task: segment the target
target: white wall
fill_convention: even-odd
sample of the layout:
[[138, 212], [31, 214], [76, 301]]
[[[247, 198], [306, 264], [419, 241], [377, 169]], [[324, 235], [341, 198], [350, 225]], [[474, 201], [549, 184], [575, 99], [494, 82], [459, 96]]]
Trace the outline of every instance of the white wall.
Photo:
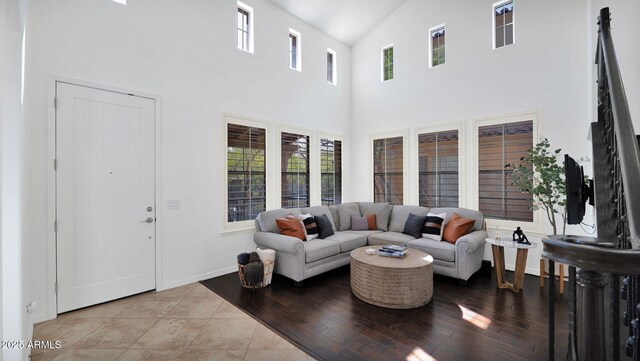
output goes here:
[[[21, 204], [23, 175], [22, 171], [24, 136], [22, 129], [21, 80], [24, 12], [25, 1], [17, 0], [0, 2], [0, 76], [0, 199], [1, 203], [0, 220], [0, 340], [13, 341], [23, 341], [29, 338], [31, 330], [31, 324], [24, 305], [24, 271], [26, 267], [23, 261], [24, 256], [21, 230], [23, 223]], [[0, 353], [0, 360], [17, 360], [26, 359], [27, 350], [15, 349], [2, 349]]]
[[[478, 192], [472, 183], [474, 153], [472, 138], [473, 119], [532, 111], [541, 111], [539, 134], [548, 138], [553, 146], [561, 148], [576, 158], [590, 155], [590, 144], [587, 139], [589, 128], [589, 100], [592, 89], [589, 77], [593, 57], [589, 50], [587, 33], [591, 28], [586, 21], [589, 11], [588, 4], [582, 0], [558, 1], [515, 1], [515, 44], [494, 50], [492, 44], [492, 0], [465, 0], [456, 2], [408, 0], [353, 47], [352, 52], [353, 61], [352, 150], [354, 170], [352, 199], [368, 200], [372, 198], [369, 146], [369, 135], [397, 129], [412, 129], [450, 122], [463, 122], [466, 137], [465, 152], [460, 159], [464, 162], [465, 194], [462, 204], [468, 206], [475, 204]], [[446, 23], [446, 64], [432, 68], [428, 67], [428, 29], [442, 23]], [[394, 43], [395, 79], [383, 83], [380, 79], [381, 47]], [[416, 144], [409, 142], [409, 173], [416, 176], [409, 179], [409, 195], [412, 204], [417, 202]], [[528, 272], [537, 274], [540, 246], [529, 253]], [[579, 227], [569, 227], [567, 233], [582, 233]], [[514, 263], [514, 255], [507, 255], [507, 263]], [[551, 233], [549, 225], [540, 234]], [[535, 234], [529, 234], [530, 239], [538, 240]], [[491, 259], [487, 246], [486, 258]], [[590, 222], [590, 214], [584, 221]]]
[[[254, 248], [251, 232], [228, 234], [221, 234], [224, 186], [221, 123], [223, 111], [348, 136], [350, 112], [350, 49], [264, 0], [245, 0], [255, 11], [255, 55], [236, 50], [236, 0], [193, 0], [177, 2], [173, 0], [135, 0], [124, 6], [108, 0], [58, 0], [33, 2], [29, 14], [29, 27], [25, 118], [30, 146], [27, 152], [30, 194], [26, 205], [31, 227], [25, 231], [32, 270], [28, 283], [32, 288], [28, 295], [42, 304], [53, 296], [46, 277], [51, 260], [47, 258], [47, 233], [52, 228], [46, 222], [47, 108], [48, 77], [54, 75], [158, 95], [162, 98], [162, 201], [162, 281], [158, 288], [166, 288], [234, 271], [237, 254]], [[303, 45], [302, 73], [288, 69], [288, 31], [290, 27], [302, 33]], [[337, 50], [339, 78], [337, 87], [326, 83], [326, 48]], [[167, 200], [181, 200], [181, 209], [166, 210]], [[41, 309], [38, 320], [53, 317], [55, 311]]]

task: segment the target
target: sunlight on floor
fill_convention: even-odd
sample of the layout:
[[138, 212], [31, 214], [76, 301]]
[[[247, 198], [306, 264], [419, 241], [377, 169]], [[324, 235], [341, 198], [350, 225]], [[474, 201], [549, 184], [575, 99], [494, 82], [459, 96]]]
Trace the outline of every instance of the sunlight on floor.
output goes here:
[[407, 356], [406, 361], [436, 361], [436, 359], [430, 356], [427, 352], [422, 349], [418, 347], [417, 347]]
[[458, 305], [461, 310], [463, 315], [462, 314], [463, 319], [482, 329], [487, 329], [491, 323], [491, 320], [465, 307], [460, 305]]

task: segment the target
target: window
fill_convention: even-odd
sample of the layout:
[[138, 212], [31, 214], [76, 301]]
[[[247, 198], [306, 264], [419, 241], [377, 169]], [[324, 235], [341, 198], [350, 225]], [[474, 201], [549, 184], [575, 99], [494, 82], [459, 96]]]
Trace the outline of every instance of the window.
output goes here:
[[320, 162], [321, 170], [321, 204], [327, 206], [342, 204], [342, 141], [331, 139], [321, 138], [320, 142], [321, 144]]
[[337, 85], [337, 71], [336, 52], [330, 49], [327, 49], [327, 82], [334, 85]]
[[390, 45], [382, 49], [382, 81], [392, 80], [394, 75], [393, 60], [393, 47], [394, 46]]
[[446, 131], [418, 134], [419, 164], [419, 205], [426, 207], [459, 207], [459, 134], [458, 130], [450, 130]]
[[289, 29], [289, 54], [290, 68], [301, 72], [301, 34], [293, 29]]
[[282, 169], [281, 178], [281, 202], [283, 208], [297, 208], [308, 207], [310, 203], [309, 200], [310, 189], [309, 182], [309, 136], [305, 135], [281, 132], [281, 165]]
[[373, 139], [373, 150], [374, 202], [388, 202], [392, 204], [404, 204], [404, 151], [403, 136], [389, 138], [379, 139]]
[[445, 62], [445, 28], [444, 24], [430, 30], [430, 67], [432, 67], [446, 63]]
[[513, 1], [499, 3], [494, 5], [494, 48], [498, 48], [515, 43], [514, 42], [514, 5]]
[[236, 222], [247, 221], [255, 219], [259, 213], [266, 210], [266, 129], [257, 127], [227, 123], [227, 222]]
[[253, 53], [253, 9], [241, 2], [237, 2], [237, 48], [248, 52]]
[[484, 126], [478, 127], [479, 175], [479, 210], [488, 218], [507, 220], [533, 222], [533, 212], [530, 208], [532, 201], [531, 195], [519, 191], [516, 187], [512, 185], [511, 178], [512, 171], [508, 164], [519, 164], [522, 157], [526, 156], [527, 150], [533, 146], [533, 121], [524, 121], [511, 123]]

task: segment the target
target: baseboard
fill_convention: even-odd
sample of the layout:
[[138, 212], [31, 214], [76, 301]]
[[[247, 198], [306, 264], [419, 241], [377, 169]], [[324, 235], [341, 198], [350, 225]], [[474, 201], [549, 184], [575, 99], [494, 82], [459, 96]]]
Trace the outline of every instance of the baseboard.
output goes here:
[[[26, 342], [33, 340], [34, 332], [34, 324], [39, 322], [35, 322], [35, 316], [34, 318], [31, 314], [27, 313], [27, 338]], [[31, 356], [31, 348], [26, 347], [28, 348], [24, 348], [22, 359], [26, 361], [30, 360]]]
[[185, 278], [180, 280], [169, 282], [156, 289], [160, 291], [178, 287], [192, 283], [224, 275], [231, 273], [237, 272], [237, 266], [233, 266], [231, 267], [223, 268], [221, 269], [191, 277]]
[[55, 318], [55, 314], [54, 317], [50, 317], [47, 313], [39, 312], [35, 314], [34, 314], [32, 318], [32, 324], [35, 325], [35, 324], [50, 320], [54, 318]]

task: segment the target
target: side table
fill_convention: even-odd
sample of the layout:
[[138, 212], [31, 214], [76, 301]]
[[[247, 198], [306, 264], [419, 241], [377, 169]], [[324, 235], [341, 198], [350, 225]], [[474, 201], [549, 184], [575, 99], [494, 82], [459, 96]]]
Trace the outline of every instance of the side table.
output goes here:
[[[528, 249], [537, 247], [537, 244], [532, 242], [530, 245], [513, 242], [511, 239], [501, 238], [497, 240], [493, 238], [486, 238], [486, 242], [492, 245], [492, 249], [497, 279], [498, 288], [503, 289], [508, 289], [516, 293], [519, 292], [523, 285], [525, 268], [527, 259]], [[513, 248], [517, 249], [514, 280], [512, 284], [505, 280], [505, 271], [504, 248]]]

